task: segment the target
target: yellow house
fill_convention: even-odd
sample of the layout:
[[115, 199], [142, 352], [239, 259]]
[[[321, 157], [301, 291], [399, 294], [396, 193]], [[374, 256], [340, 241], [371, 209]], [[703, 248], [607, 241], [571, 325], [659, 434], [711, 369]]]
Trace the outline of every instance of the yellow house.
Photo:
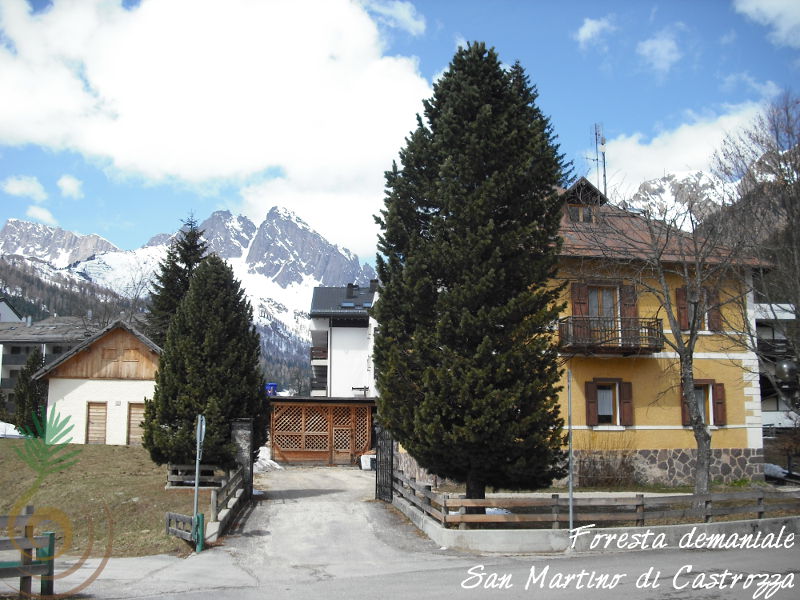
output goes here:
[[[639, 481], [679, 484], [692, 484], [697, 447], [681, 392], [678, 354], [668, 342], [685, 338], [690, 319], [697, 319], [697, 342], [694, 354], [694, 390], [712, 440], [711, 479], [725, 482], [762, 477], [763, 468], [760, 395], [757, 357], [735, 339], [736, 322], [742, 318], [740, 304], [726, 300], [743, 296], [748, 275], [746, 264], [724, 273], [714, 284], [701, 288], [702, 301], [688, 297], [685, 274], [692, 278], [692, 266], [666, 242], [659, 259], [673, 267], [661, 270], [650, 268], [631, 251], [650, 234], [643, 230], [643, 218], [608, 205], [605, 196], [583, 177], [564, 193], [563, 244], [558, 278], [564, 285], [565, 311], [558, 325], [559, 348], [565, 367], [560, 405], [566, 421], [570, 398], [578, 482], [604, 471], [597, 463], [606, 463], [605, 472], [626, 469]], [[607, 216], [613, 215], [614, 227], [608, 225]]]

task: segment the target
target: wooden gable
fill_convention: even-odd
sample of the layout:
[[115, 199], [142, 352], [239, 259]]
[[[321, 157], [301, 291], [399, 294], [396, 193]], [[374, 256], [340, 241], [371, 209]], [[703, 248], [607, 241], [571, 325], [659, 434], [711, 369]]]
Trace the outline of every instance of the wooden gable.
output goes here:
[[87, 379], [109, 379], [154, 380], [158, 364], [158, 355], [128, 330], [117, 328], [110, 331], [56, 367], [49, 373], [49, 377]]

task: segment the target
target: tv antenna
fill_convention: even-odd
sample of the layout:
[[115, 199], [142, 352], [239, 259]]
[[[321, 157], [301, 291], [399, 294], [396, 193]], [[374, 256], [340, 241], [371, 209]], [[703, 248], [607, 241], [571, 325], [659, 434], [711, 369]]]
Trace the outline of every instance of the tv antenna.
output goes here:
[[[596, 165], [597, 179], [597, 190], [602, 189], [604, 196], [607, 196], [606, 165], [606, 154], [605, 150], [606, 140], [602, 128], [602, 124], [595, 123], [594, 128], [595, 157], [591, 158], [587, 157], [587, 160], [593, 161]], [[601, 172], [602, 174], [602, 188], [601, 185]]]

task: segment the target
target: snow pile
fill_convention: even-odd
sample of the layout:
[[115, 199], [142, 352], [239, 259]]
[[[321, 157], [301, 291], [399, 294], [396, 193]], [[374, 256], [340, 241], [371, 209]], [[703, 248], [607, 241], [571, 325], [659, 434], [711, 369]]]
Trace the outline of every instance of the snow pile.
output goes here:
[[13, 425], [5, 422], [0, 421], [0, 438], [19, 438], [24, 437]]
[[254, 464], [254, 472], [258, 473], [269, 472], [275, 470], [281, 470], [284, 468], [271, 459], [271, 449], [263, 445], [259, 450], [259, 454], [258, 458]]

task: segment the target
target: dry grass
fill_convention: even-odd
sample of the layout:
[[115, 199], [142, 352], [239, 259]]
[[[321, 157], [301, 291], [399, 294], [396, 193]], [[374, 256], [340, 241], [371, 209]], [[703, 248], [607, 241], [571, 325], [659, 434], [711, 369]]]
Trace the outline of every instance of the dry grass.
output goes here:
[[[67, 553], [81, 555], [89, 546], [90, 519], [94, 527], [91, 555], [102, 557], [110, 541], [113, 556], [139, 556], [164, 553], [185, 554], [188, 546], [182, 540], [166, 535], [164, 529], [165, 512], [191, 514], [193, 498], [192, 490], [165, 490], [166, 467], [154, 465], [144, 449], [132, 446], [76, 445], [81, 450], [77, 464], [63, 471], [48, 476], [27, 503], [39, 510], [48, 507], [62, 511], [68, 518], [73, 530], [73, 541]], [[13, 448], [22, 446], [24, 440], [0, 438], [0, 514], [8, 514], [14, 505], [35, 483], [35, 474], [19, 458]], [[39, 530], [55, 530], [58, 537], [57, 548], [63, 544], [64, 529], [49, 522], [42, 525]], [[208, 512], [209, 492], [200, 492], [200, 512]]]

